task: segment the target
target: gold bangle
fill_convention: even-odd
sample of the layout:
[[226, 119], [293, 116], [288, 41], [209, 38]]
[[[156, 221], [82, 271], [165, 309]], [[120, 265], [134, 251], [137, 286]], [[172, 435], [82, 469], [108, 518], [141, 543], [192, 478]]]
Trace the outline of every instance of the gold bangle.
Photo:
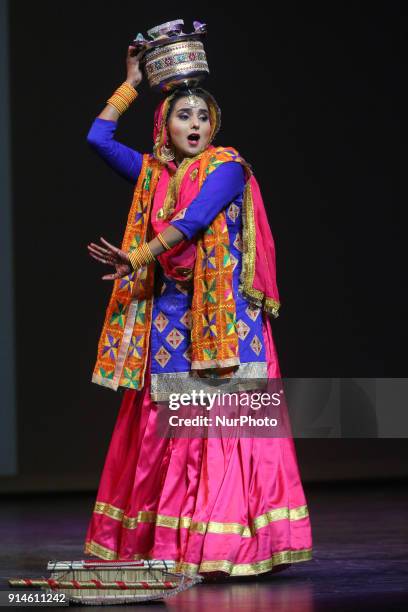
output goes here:
[[114, 107], [118, 112], [121, 115], [127, 110], [132, 103], [138, 96], [138, 92], [131, 86], [128, 83], [124, 82], [114, 93], [107, 101], [107, 103]]
[[130, 252], [129, 253], [129, 260], [134, 270], [137, 270], [141, 265], [140, 261], [137, 255], [137, 249]]
[[135, 249], [128, 254], [130, 263], [131, 263], [132, 267], [136, 270], [145, 265], [150, 263], [155, 260], [155, 258], [150, 248], [147, 243], [143, 243], [138, 249]]
[[163, 237], [161, 233], [158, 233], [156, 236], [156, 237], [161, 243], [163, 247], [167, 250], [171, 249], [171, 248], [168, 244]]
[[152, 251], [147, 242], [145, 242], [143, 246], [144, 246], [145, 252], [146, 254], [149, 258], [147, 262], [148, 263], [150, 263], [155, 260], [155, 256], [153, 255]]
[[145, 262], [144, 259], [145, 259], [142, 255], [140, 248], [129, 253], [129, 259], [131, 263], [134, 270], [136, 270], [143, 266]]
[[108, 101], [107, 99], [107, 104], [108, 104], [114, 107], [121, 116], [127, 109], [127, 108], [120, 99], [116, 96], [112, 96]]
[[150, 263], [155, 260], [155, 258], [152, 252], [150, 247], [149, 247], [148, 243], [143, 243], [141, 247], [141, 251], [142, 250], [145, 257], [146, 263]]
[[130, 103], [134, 101], [137, 97], [138, 93], [135, 88], [125, 81], [118, 89], [117, 92], [120, 92], [123, 96], [127, 98]]

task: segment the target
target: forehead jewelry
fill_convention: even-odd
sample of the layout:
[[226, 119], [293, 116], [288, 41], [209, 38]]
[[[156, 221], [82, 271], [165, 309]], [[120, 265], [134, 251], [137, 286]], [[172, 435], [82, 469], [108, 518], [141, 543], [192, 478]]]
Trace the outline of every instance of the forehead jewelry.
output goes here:
[[190, 90], [188, 90], [188, 94], [187, 101], [188, 105], [192, 107], [196, 107], [199, 106], [200, 100], [200, 98], [194, 95], [193, 94]]

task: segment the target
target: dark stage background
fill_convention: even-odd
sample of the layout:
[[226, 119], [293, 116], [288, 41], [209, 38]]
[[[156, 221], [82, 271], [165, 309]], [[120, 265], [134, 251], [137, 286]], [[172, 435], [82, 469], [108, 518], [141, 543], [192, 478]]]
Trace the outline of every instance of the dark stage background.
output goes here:
[[[235, 146], [253, 166], [263, 193], [277, 248], [278, 281], [283, 310], [272, 326], [284, 377], [406, 377], [406, 348], [401, 338], [406, 316], [401, 259], [402, 228], [398, 210], [400, 46], [401, 42], [399, 3], [268, 3], [253, 3], [240, 10], [235, 3], [197, 4], [192, 13], [191, 2], [163, 3], [120, 2], [115, 6], [94, 1], [26, 3], [14, 0], [9, 5], [14, 248], [16, 319], [18, 438], [18, 476], [0, 478], [0, 490], [81, 489], [96, 486], [122, 395], [90, 383], [98, 339], [111, 287], [100, 280], [103, 268], [87, 257], [86, 244], [102, 235], [118, 245], [122, 236], [133, 188], [109, 169], [88, 147], [85, 134], [115, 88], [124, 80], [127, 44], [138, 32], [171, 19], [184, 18], [188, 32], [194, 18], [209, 24], [206, 48], [211, 74], [204, 86], [214, 93], [223, 111], [223, 126], [216, 143]], [[405, 440], [354, 440], [297, 440], [300, 469], [305, 480], [392, 477], [407, 474]], [[138, 100], [121, 120], [116, 138], [141, 151], [151, 151], [153, 112], [158, 99], [143, 83]]]

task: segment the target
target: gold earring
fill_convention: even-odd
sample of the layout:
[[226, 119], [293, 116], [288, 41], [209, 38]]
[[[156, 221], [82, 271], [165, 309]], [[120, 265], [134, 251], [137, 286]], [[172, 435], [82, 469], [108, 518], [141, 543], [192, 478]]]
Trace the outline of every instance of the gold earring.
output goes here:
[[166, 144], [162, 146], [160, 153], [160, 157], [163, 161], [168, 162], [173, 161], [175, 158], [175, 154], [174, 149], [170, 147], [168, 142]]

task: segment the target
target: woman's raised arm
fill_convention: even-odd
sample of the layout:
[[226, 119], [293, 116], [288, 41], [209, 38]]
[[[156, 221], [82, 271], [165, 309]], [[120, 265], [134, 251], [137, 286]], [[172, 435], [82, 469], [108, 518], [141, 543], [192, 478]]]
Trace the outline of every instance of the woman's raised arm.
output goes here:
[[[113, 104], [108, 103], [93, 123], [87, 137], [87, 141], [92, 147], [104, 160], [107, 164], [122, 176], [133, 183], [137, 181], [142, 165], [142, 155], [138, 152], [118, 142], [113, 138], [117, 127], [117, 123], [121, 113]], [[136, 53], [134, 47], [129, 46], [127, 56], [127, 77], [125, 82], [130, 90], [136, 93], [136, 88], [140, 83], [142, 79], [142, 73], [140, 69], [140, 60], [143, 52]]]
[[[127, 71], [126, 83], [136, 90], [136, 89], [142, 80], [143, 76], [140, 67], [140, 61], [144, 51], [137, 53], [133, 46], [129, 46], [128, 49], [126, 61]], [[98, 116], [98, 118], [113, 121], [117, 121], [121, 115], [114, 106], [107, 104], [103, 110]]]

